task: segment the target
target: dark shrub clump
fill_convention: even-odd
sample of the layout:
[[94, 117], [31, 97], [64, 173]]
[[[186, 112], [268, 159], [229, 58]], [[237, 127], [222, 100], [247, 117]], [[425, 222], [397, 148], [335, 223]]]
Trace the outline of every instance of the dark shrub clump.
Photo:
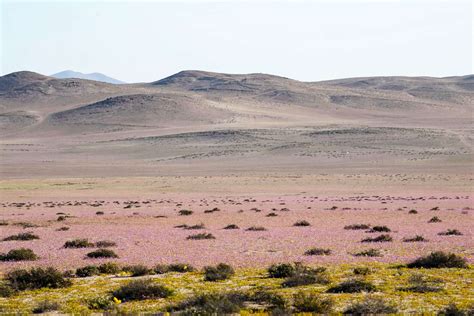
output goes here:
[[222, 229], [239, 229], [239, 226], [235, 224], [231, 224], [229, 225], [228, 225]]
[[0, 298], [7, 298], [12, 296], [15, 294], [15, 290], [10, 286], [6, 284], [0, 283]]
[[204, 268], [204, 277], [205, 281], [213, 281], [224, 280], [228, 279], [235, 274], [234, 269], [229, 265], [222, 263], [221, 263], [214, 267], [212, 266], [208, 266]]
[[191, 240], [200, 240], [211, 239], [215, 239], [215, 236], [210, 233], [198, 233], [200, 234], [196, 234], [188, 236], [186, 239]]
[[472, 306], [466, 310], [464, 310], [460, 308], [455, 304], [454, 303], [450, 303], [450, 304], [438, 312], [437, 315], [442, 316], [470, 316], [474, 315], [474, 306], [470, 305]]
[[373, 226], [369, 232], [391, 232], [390, 228], [389, 228], [386, 226]]
[[146, 266], [142, 265], [131, 265], [123, 268], [123, 271], [130, 272], [132, 277], [134, 277], [148, 275], [153, 271]]
[[55, 230], [58, 231], [66, 231], [70, 230], [70, 227], [64, 226], [62, 227], [61, 227]]
[[104, 241], [100, 241], [96, 242], [95, 246], [99, 248], [101, 248], [114, 247], [118, 245], [115, 242], [106, 240], [102, 240]]
[[376, 257], [382, 257], [383, 255], [380, 250], [372, 248], [370, 249], [364, 250], [360, 252], [354, 254], [354, 256], [359, 256]]
[[17, 249], [13, 249], [8, 252], [8, 253], [4, 254], [0, 254], [0, 261], [32, 261], [38, 259], [38, 257], [31, 249], [25, 248], [21, 248]]
[[282, 283], [282, 287], [292, 287], [308, 285], [313, 284], [327, 284], [331, 282], [328, 275], [326, 272], [326, 268], [322, 267], [318, 268], [311, 268], [304, 266], [301, 264], [296, 264], [294, 274], [286, 278], [284, 282]]
[[152, 280], [136, 280], [130, 282], [116, 290], [112, 294], [113, 296], [123, 301], [143, 300], [148, 299], [166, 298], [172, 295], [173, 291], [165, 286], [153, 283]]
[[25, 232], [27, 233], [20, 233], [16, 235], [12, 235], [3, 239], [3, 241], [26, 241], [38, 239], [40, 237], [30, 232]]
[[169, 264], [167, 268], [169, 272], [177, 272], [182, 273], [191, 272], [195, 271], [195, 269], [192, 265], [181, 263], [177, 263], [175, 264]]
[[98, 275], [100, 272], [97, 266], [93, 265], [90, 265], [86, 266], [79, 268], [76, 269], [76, 276], [81, 277], [88, 277], [96, 275]]
[[261, 226], [253, 226], [248, 228], [247, 227], [246, 231], [266, 231], [266, 228], [265, 228]]
[[88, 239], [73, 239], [75, 240], [68, 241], [64, 244], [64, 248], [83, 248], [94, 247], [94, 244], [88, 241]]
[[118, 255], [113, 251], [109, 249], [106, 249], [102, 248], [88, 253], [86, 256], [89, 258], [118, 258]]
[[431, 218], [428, 222], [429, 223], [435, 223], [442, 222], [442, 221], [439, 217], [435, 216]]
[[386, 303], [382, 298], [376, 298], [366, 297], [364, 300], [358, 303], [355, 303], [346, 308], [346, 310], [342, 313], [352, 315], [371, 315], [390, 314], [397, 313], [398, 309], [395, 307]]
[[115, 274], [120, 272], [121, 270], [121, 269], [118, 264], [111, 262], [106, 262], [108, 263], [104, 263], [98, 266], [98, 269], [101, 274]]
[[414, 209], [413, 209], [409, 211], [408, 214], [418, 214], [418, 211]]
[[299, 292], [294, 295], [293, 300], [293, 306], [297, 312], [310, 313], [320, 313], [325, 314], [329, 313], [333, 310], [334, 306], [334, 302], [332, 298], [325, 298], [320, 295], [313, 293], [309, 293]]
[[304, 254], [309, 256], [318, 255], [329, 255], [331, 254], [331, 250], [330, 249], [318, 248], [314, 248], [307, 250]]
[[57, 302], [46, 300], [39, 302], [34, 308], [32, 311], [34, 314], [40, 314], [55, 311], [59, 310], [61, 307], [61, 305]]
[[427, 256], [419, 258], [407, 264], [407, 268], [466, 268], [468, 267], [466, 259], [463, 258], [452, 253], [447, 253], [440, 251], [436, 251], [438, 252], [433, 252]]
[[366, 267], [357, 267], [353, 269], [353, 273], [356, 275], [362, 275], [364, 276], [372, 273], [372, 270], [370, 268]]
[[362, 240], [361, 242], [365, 243], [372, 242], [389, 242], [393, 241], [393, 239], [390, 235], [384, 234], [383, 234], [376, 237], [372, 238], [369, 237]]
[[289, 277], [293, 275], [295, 271], [295, 269], [294, 265], [290, 264], [283, 263], [281, 264], [277, 264], [271, 265], [268, 269], [268, 273], [270, 278], [284, 278]]
[[72, 282], [64, 277], [62, 273], [54, 268], [50, 267], [45, 269], [41, 268], [34, 268], [30, 270], [21, 269], [17, 270], [13, 270], [6, 275], [6, 279], [11, 285], [13, 289], [20, 290], [32, 289], [47, 288], [62, 288], [70, 286]]
[[402, 291], [421, 293], [425, 293], [438, 292], [442, 290], [442, 287], [439, 285], [442, 284], [442, 280], [438, 279], [432, 278], [427, 277], [421, 274], [415, 274], [410, 276], [409, 281], [409, 286], [398, 289]]
[[341, 283], [328, 289], [326, 293], [349, 293], [370, 292], [374, 292], [376, 291], [376, 287], [371, 283], [366, 281], [355, 279], [351, 280], [348, 280]]
[[293, 224], [293, 226], [298, 227], [300, 227], [311, 226], [311, 225], [308, 221], [304, 220], [300, 220], [302, 221], [298, 221]]
[[370, 225], [366, 224], [351, 224], [353, 225], [348, 225], [343, 228], [346, 230], [362, 230], [369, 229], [370, 227]]
[[184, 210], [180, 210], [178, 213], [179, 215], [184, 216], [188, 216], [193, 214], [193, 211], [182, 209]]
[[417, 236], [409, 238], [405, 238], [404, 237], [403, 242], [428, 242], [428, 240], [424, 238], [424, 237], [420, 235], [415, 235]]
[[444, 232], [437, 233], [439, 234], [437, 235], [452, 236], [458, 236], [463, 235], [459, 230], [455, 229], [449, 229]]

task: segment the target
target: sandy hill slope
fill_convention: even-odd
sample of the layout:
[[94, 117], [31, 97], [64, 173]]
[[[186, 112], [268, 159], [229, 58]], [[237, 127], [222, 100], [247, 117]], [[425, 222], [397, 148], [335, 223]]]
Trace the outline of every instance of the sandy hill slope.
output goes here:
[[305, 82], [264, 74], [226, 74], [198, 71], [184, 71], [150, 83], [117, 85], [85, 79], [57, 79], [30, 72], [19, 72], [0, 77], [0, 129], [2, 152], [0, 167], [3, 176], [21, 176], [24, 170], [33, 169], [32, 174], [95, 174], [133, 175], [197, 173], [244, 171], [298, 170], [302, 172], [357, 170], [382, 170], [393, 168], [397, 170], [435, 169], [460, 170], [469, 166], [472, 158], [473, 130], [474, 76], [439, 78], [417, 77], [387, 77], [355, 78], [318, 82]]
[[114, 84], [124, 84], [124, 82], [110, 77], [105, 75], [101, 73], [93, 73], [85, 74], [83, 73], [70, 70], [66, 70], [61, 72], [51, 75], [51, 77], [62, 79], [73, 78], [90, 80], [97, 81]]

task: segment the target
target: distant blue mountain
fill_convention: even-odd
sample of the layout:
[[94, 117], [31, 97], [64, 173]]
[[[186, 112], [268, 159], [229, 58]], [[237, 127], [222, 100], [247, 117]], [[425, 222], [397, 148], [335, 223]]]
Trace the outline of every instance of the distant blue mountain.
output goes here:
[[80, 72], [76, 72], [71, 70], [67, 70], [51, 75], [52, 77], [60, 79], [73, 78], [92, 80], [97, 81], [114, 84], [124, 84], [125, 82], [120, 81], [116, 79], [112, 78], [100, 73], [95, 73], [85, 74]]

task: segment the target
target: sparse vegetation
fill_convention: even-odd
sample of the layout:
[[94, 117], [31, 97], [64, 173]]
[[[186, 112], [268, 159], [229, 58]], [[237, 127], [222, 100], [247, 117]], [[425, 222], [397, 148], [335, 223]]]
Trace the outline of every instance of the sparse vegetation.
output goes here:
[[266, 231], [266, 228], [265, 228], [261, 226], [252, 226], [248, 228], [247, 227], [246, 231]]
[[98, 267], [99, 272], [102, 274], [115, 274], [120, 272], [121, 270], [120, 266], [118, 264], [111, 262], [105, 262], [107, 263], [100, 264]]
[[365, 243], [374, 242], [392, 242], [393, 240], [393, 239], [390, 235], [384, 234], [378, 236], [373, 238], [369, 237], [362, 240], [361, 242]]
[[184, 209], [181, 210], [177, 213], [182, 216], [188, 216], [193, 214], [193, 211]]
[[304, 253], [304, 254], [308, 256], [314, 256], [329, 255], [331, 254], [331, 250], [330, 249], [320, 248], [312, 248], [308, 250]]
[[385, 226], [373, 226], [370, 230], [369, 232], [391, 232], [391, 229], [389, 227]]
[[61, 307], [61, 306], [58, 302], [47, 300], [43, 300], [36, 305], [32, 311], [35, 314], [40, 314], [54, 311], [58, 311]]
[[424, 238], [424, 237], [420, 235], [415, 235], [417, 236], [409, 238], [405, 238], [404, 237], [403, 242], [428, 242], [428, 240]]
[[96, 275], [98, 275], [100, 272], [97, 266], [93, 265], [89, 265], [79, 268], [77, 268], [75, 274], [78, 277], [88, 277]]
[[9, 236], [3, 239], [3, 241], [26, 241], [38, 239], [40, 237], [30, 232], [25, 232], [27, 233], [21, 233], [14, 235]]
[[113, 251], [109, 249], [102, 248], [88, 253], [87, 253], [86, 257], [91, 258], [118, 258], [118, 255]]
[[104, 240], [103, 241], [99, 241], [95, 243], [95, 245], [96, 247], [101, 248], [113, 247], [117, 246], [116, 242], [112, 241]]
[[381, 251], [377, 249], [373, 248], [365, 250], [364, 250], [354, 254], [354, 256], [360, 257], [358, 256], [375, 257], [382, 257], [383, 255]]
[[300, 291], [294, 295], [293, 300], [293, 305], [297, 313], [298, 312], [308, 313], [327, 314], [333, 311], [334, 305], [334, 300], [329, 297], [323, 297], [319, 294], [313, 293], [307, 293]]
[[62, 288], [70, 286], [72, 282], [64, 277], [62, 273], [54, 268], [50, 267], [45, 269], [41, 268], [33, 268], [29, 270], [24, 269], [14, 270], [10, 272], [6, 275], [6, 279], [10, 284], [13, 289], [21, 291], [29, 289], [52, 288]]
[[145, 280], [138, 280], [132, 281], [122, 286], [118, 290], [113, 291], [112, 295], [118, 299], [125, 302], [128, 301], [139, 300], [152, 299], [165, 298], [171, 296], [173, 292], [172, 290], [164, 286], [159, 284], [155, 284], [152, 280], [149, 279]]
[[66, 248], [85, 248], [94, 247], [94, 244], [88, 241], [90, 240], [87, 239], [73, 239], [75, 240], [66, 241], [63, 247]]
[[147, 266], [138, 264], [140, 265], [132, 265], [124, 267], [123, 270], [124, 271], [131, 273], [131, 275], [132, 277], [143, 276], [151, 274], [152, 270], [147, 267]]
[[26, 248], [21, 248], [17, 249], [13, 249], [9, 251], [6, 253], [0, 254], [0, 261], [30, 261], [37, 260], [38, 256], [33, 252], [33, 250]]
[[366, 224], [351, 224], [353, 225], [348, 225], [343, 228], [346, 230], [365, 230], [370, 228], [370, 225]]
[[366, 297], [363, 301], [350, 305], [344, 312], [344, 314], [355, 315], [373, 315], [392, 314], [397, 313], [398, 309], [394, 306], [384, 301], [383, 299], [375, 297]]
[[375, 292], [376, 290], [376, 286], [371, 283], [367, 281], [356, 279], [351, 279], [329, 288], [326, 293], [348, 293], [371, 292]]
[[449, 236], [458, 236], [463, 235], [459, 230], [455, 229], [447, 229], [446, 231], [438, 233], [438, 235]]
[[186, 239], [191, 240], [202, 240], [211, 239], [215, 239], [215, 236], [210, 233], [198, 233], [200, 234], [196, 234], [188, 236]]
[[447, 253], [440, 251], [436, 251], [438, 252], [433, 252], [427, 256], [419, 258], [411, 262], [406, 266], [409, 268], [466, 268], [468, 267], [466, 259], [463, 258], [455, 254], [451, 253]]
[[268, 273], [270, 278], [284, 278], [289, 277], [293, 275], [295, 271], [295, 266], [291, 264], [285, 263], [280, 263], [282, 264], [277, 264], [271, 265], [268, 269]]
[[428, 222], [429, 223], [435, 223], [442, 222], [442, 221], [439, 217], [435, 216], [431, 218]]
[[301, 264], [296, 264], [294, 272], [291, 276], [287, 277], [283, 283], [282, 282], [282, 287], [292, 287], [308, 285], [313, 284], [326, 284], [330, 283], [329, 275], [326, 272], [326, 268], [322, 267], [318, 268], [313, 268], [307, 267]]
[[298, 227], [300, 227], [311, 226], [311, 225], [308, 221], [304, 220], [302, 220], [295, 222], [293, 225], [293, 226]]
[[235, 224], [230, 224], [226, 226], [222, 229], [230, 230], [228, 229], [239, 229], [239, 226]]
[[229, 278], [235, 274], [234, 269], [229, 265], [222, 263], [221, 263], [214, 267], [212, 266], [208, 266], [204, 268], [204, 277], [205, 281], [214, 281], [225, 280]]

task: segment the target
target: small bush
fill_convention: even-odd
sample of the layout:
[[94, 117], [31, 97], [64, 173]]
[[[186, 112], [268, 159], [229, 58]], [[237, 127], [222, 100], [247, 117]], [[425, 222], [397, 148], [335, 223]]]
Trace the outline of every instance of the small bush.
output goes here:
[[370, 227], [370, 225], [366, 224], [351, 224], [353, 225], [348, 225], [343, 228], [346, 230], [362, 230], [369, 229]]
[[38, 239], [40, 237], [30, 232], [25, 232], [27, 233], [21, 233], [4, 238], [3, 241], [26, 241]]
[[159, 264], [155, 266], [154, 265], [153, 271], [154, 273], [159, 274], [163, 274], [169, 272], [169, 270], [168, 265], [163, 264]]
[[191, 240], [200, 240], [211, 239], [215, 239], [215, 236], [210, 233], [199, 233], [201, 234], [196, 234], [188, 236], [186, 239]]
[[212, 293], [207, 294], [201, 294], [186, 300], [168, 309], [172, 312], [180, 311], [182, 315], [227, 315], [239, 313], [244, 304], [244, 298], [237, 294], [235, 295], [231, 293], [224, 294]]
[[193, 230], [204, 229], [205, 227], [204, 223], [200, 223], [202, 224], [191, 225], [193, 226], [187, 226], [187, 224], [185, 228], [184, 226], [184, 229], [191, 230]]
[[394, 306], [390, 305], [380, 298], [376, 298], [366, 297], [364, 300], [358, 303], [355, 303], [346, 308], [343, 313], [351, 315], [369, 315], [390, 314], [397, 313], [398, 309]]
[[353, 280], [348, 280], [341, 283], [328, 289], [326, 293], [351, 293], [370, 292], [374, 292], [376, 291], [376, 287], [371, 283], [366, 281], [355, 279], [351, 279]]
[[442, 290], [442, 287], [438, 286], [442, 283], [442, 280], [427, 277], [421, 274], [415, 274], [410, 276], [409, 280], [409, 286], [398, 289], [401, 291], [420, 293], [427, 293], [438, 292]]
[[180, 210], [178, 213], [179, 215], [184, 216], [188, 216], [193, 214], [193, 211], [182, 209], [184, 210]]
[[17, 249], [13, 249], [8, 252], [8, 253], [4, 254], [0, 254], [0, 261], [30, 261], [37, 260], [38, 256], [30, 249], [26, 248], [21, 248]]
[[389, 228], [386, 226], [373, 226], [369, 232], [391, 232], [390, 228]]
[[85, 248], [94, 247], [94, 244], [88, 241], [88, 239], [73, 239], [75, 240], [66, 241], [63, 247], [66, 248]]
[[181, 263], [175, 263], [177, 264], [172, 264], [168, 265], [167, 270], [168, 268], [168, 272], [177, 272], [182, 273], [191, 272], [195, 271], [195, 269], [192, 265]]
[[389, 242], [393, 241], [393, 239], [390, 235], [384, 234], [383, 234], [376, 237], [372, 238], [369, 237], [362, 240], [361, 242], [365, 243], [372, 242]]
[[235, 224], [231, 224], [229, 225], [228, 225], [222, 229], [239, 229], [239, 226]]
[[409, 268], [466, 268], [468, 267], [466, 259], [463, 258], [452, 253], [447, 253], [440, 251], [436, 251], [438, 252], [433, 252], [427, 256], [419, 258], [406, 265]]
[[276, 217], [279, 215], [277, 213], [273, 212], [270, 213], [265, 216], [268, 217]]
[[321, 267], [322, 268], [311, 268], [304, 266], [300, 264], [296, 264], [294, 274], [286, 278], [282, 285], [284, 287], [292, 287], [308, 285], [313, 284], [326, 284], [330, 283], [329, 277], [327, 273], [325, 268]]
[[148, 275], [153, 271], [146, 266], [142, 265], [131, 265], [129, 266], [125, 267], [124, 266], [123, 271], [130, 272], [132, 277], [143, 276]]
[[105, 295], [107, 296], [100, 296], [87, 300], [87, 307], [92, 310], [110, 310], [114, 308], [115, 307], [115, 303], [113, 301], [112, 297]]
[[290, 264], [283, 263], [281, 264], [275, 264], [270, 266], [267, 270], [270, 278], [285, 278], [289, 277], [293, 275], [295, 271], [295, 269], [294, 265]]
[[15, 294], [15, 290], [10, 286], [9, 285], [0, 283], [0, 298], [7, 298], [12, 296]]
[[67, 218], [67, 216], [61, 215], [62, 216], [58, 216], [57, 219], [58, 222], [65, 221]]
[[106, 263], [100, 264], [97, 268], [100, 274], [115, 274], [120, 272], [121, 270], [120, 266], [117, 264], [112, 262], [108, 262]]
[[372, 270], [370, 268], [366, 267], [357, 267], [353, 269], [353, 273], [356, 275], [364, 275], [362, 276], [368, 275], [372, 273]]
[[332, 298], [325, 298], [319, 295], [314, 293], [309, 293], [299, 292], [294, 295], [293, 305], [297, 312], [310, 313], [320, 313], [325, 314], [329, 313], [333, 310], [334, 306], [334, 302]]
[[79, 268], [76, 269], [76, 273], [75, 273], [77, 277], [88, 277], [96, 275], [98, 275], [100, 272], [97, 266], [93, 265], [89, 265], [87, 266], [86, 266]]
[[4, 220], [0, 220], [0, 226], [7, 226], [10, 224], [8, 222]]
[[48, 301], [50, 300], [45, 300], [40, 302], [33, 308], [32, 312], [35, 314], [40, 314], [55, 311], [59, 310], [61, 307], [61, 306], [58, 302]]
[[413, 209], [409, 211], [408, 214], [418, 214], [418, 211], [414, 209]]
[[99, 241], [95, 243], [95, 246], [99, 248], [102, 248], [113, 247], [117, 246], [116, 242], [105, 240], [101, 241]]
[[451, 236], [451, 235], [456, 236], [464, 235], [458, 230], [456, 229], [447, 229], [446, 231], [438, 233], [438, 235]]
[[435, 216], [431, 218], [428, 222], [429, 223], [435, 223], [442, 222], [442, 221], [439, 217]]
[[109, 249], [106, 249], [102, 248], [88, 253], [87, 254], [86, 256], [89, 258], [118, 258], [118, 255], [113, 251]]
[[403, 242], [428, 242], [428, 240], [424, 238], [424, 237], [420, 235], [415, 235], [417, 236], [409, 238], [405, 238], [404, 237]]
[[72, 282], [64, 277], [62, 273], [54, 268], [50, 267], [45, 269], [41, 268], [34, 268], [30, 270], [21, 269], [17, 270], [13, 270], [6, 275], [6, 279], [11, 285], [13, 289], [20, 290], [46, 288], [62, 288], [70, 286]]
[[172, 295], [173, 291], [165, 286], [153, 283], [152, 280], [136, 280], [128, 283], [122, 286], [111, 294], [118, 299], [125, 301], [141, 300], [150, 299], [166, 298]]
[[308, 221], [304, 220], [300, 220], [302, 221], [298, 221], [293, 224], [293, 226], [298, 227], [300, 227], [311, 226], [311, 225]]
[[98, 216], [102, 215], [106, 214], [102, 211], [98, 211], [97, 210], [96, 215], [100, 215]]
[[360, 252], [353, 254], [354, 256], [358, 256], [375, 257], [382, 257], [383, 255], [380, 250], [372, 248], [370, 249], [364, 250]]
[[313, 248], [308, 250], [303, 254], [310, 256], [319, 255], [317, 256], [324, 255], [329, 255], [331, 254], [331, 250], [330, 249], [318, 248]]
[[221, 263], [214, 267], [212, 266], [208, 266], [204, 268], [204, 277], [205, 281], [215, 281], [224, 280], [228, 279], [235, 274], [234, 269], [229, 265], [222, 263]]
[[441, 310], [436, 314], [439, 316], [470, 316], [474, 315], [474, 307], [471, 306], [468, 310], [464, 310], [460, 308], [455, 304], [454, 303], [450, 303], [450, 304]]
[[266, 228], [265, 228], [261, 226], [253, 226], [248, 228], [247, 227], [246, 231], [266, 231]]
[[212, 213], [221, 211], [219, 208], [215, 207], [213, 209], [205, 210], [204, 213], [209, 214], [207, 213]]
[[70, 227], [64, 226], [62, 227], [61, 227], [55, 230], [58, 231], [66, 231], [70, 230]]

